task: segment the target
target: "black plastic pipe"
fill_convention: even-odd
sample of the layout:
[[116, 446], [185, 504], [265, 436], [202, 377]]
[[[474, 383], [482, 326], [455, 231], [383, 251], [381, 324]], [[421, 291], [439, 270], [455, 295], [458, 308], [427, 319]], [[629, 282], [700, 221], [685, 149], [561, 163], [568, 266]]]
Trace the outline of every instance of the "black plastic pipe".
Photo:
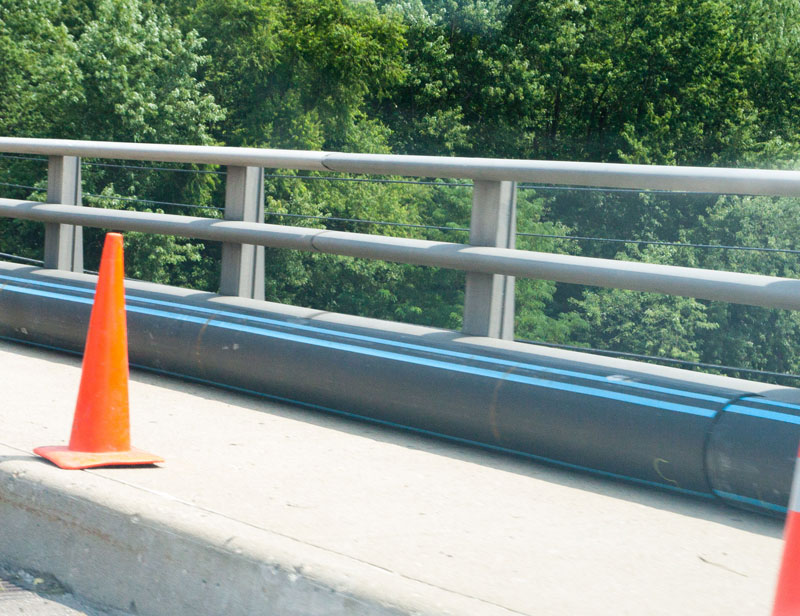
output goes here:
[[[504, 341], [466, 337], [453, 332], [409, 326], [135, 282], [126, 282], [130, 356], [132, 364], [337, 413], [504, 451], [563, 466], [702, 497], [722, 499], [734, 505], [776, 515], [785, 513], [800, 433], [800, 390]], [[72, 351], [82, 351], [93, 294], [93, 277], [0, 263], [0, 337]]]

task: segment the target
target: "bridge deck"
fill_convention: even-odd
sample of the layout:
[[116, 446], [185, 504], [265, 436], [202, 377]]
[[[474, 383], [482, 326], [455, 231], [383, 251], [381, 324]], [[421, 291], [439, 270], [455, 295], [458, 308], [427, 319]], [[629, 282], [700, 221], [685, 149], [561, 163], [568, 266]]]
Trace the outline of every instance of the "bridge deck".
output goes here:
[[781, 548], [782, 523], [711, 503], [618, 483], [198, 385], [134, 371], [131, 385], [133, 445], [167, 458], [160, 467], [62, 471], [31, 455], [34, 446], [64, 444], [68, 439], [79, 376], [79, 359], [0, 341], [0, 560], [51, 573], [71, 589], [100, 603], [145, 614], [499, 614], [766, 614], [769, 610]]

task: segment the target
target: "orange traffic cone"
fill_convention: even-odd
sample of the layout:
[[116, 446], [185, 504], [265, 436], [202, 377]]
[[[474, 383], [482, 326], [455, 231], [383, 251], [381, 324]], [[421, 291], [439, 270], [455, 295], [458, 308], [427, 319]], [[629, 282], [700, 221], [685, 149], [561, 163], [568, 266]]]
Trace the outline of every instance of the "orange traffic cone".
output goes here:
[[800, 450], [797, 457], [787, 514], [784, 533], [784, 551], [778, 581], [772, 616], [795, 616], [800, 614]]
[[69, 446], [51, 446], [35, 448], [34, 452], [64, 469], [76, 469], [115, 465], [139, 465], [163, 462], [162, 458], [131, 447], [129, 431], [128, 374], [128, 352], [123, 280], [123, 242], [120, 233], [108, 233], [105, 240], [83, 360], [82, 375]]

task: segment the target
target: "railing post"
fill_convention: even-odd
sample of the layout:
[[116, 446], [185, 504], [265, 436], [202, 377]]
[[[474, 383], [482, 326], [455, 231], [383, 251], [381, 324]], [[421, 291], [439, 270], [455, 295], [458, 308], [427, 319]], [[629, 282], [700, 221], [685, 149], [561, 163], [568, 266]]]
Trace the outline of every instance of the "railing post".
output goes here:
[[[223, 243], [222, 252], [221, 274], [219, 294], [264, 300], [265, 294], [264, 247], [232, 243]], [[264, 222], [264, 168], [253, 167], [227, 166], [226, 194], [224, 219], [248, 222]]]
[[[462, 331], [466, 334], [513, 340], [514, 336], [514, 298], [515, 280], [513, 276], [496, 275], [470, 272], [466, 278], [465, 300]], [[508, 181], [476, 181], [474, 182], [470, 232], [470, 245], [509, 248], [515, 248], [516, 226], [516, 183]]]
[[[45, 223], [44, 268], [83, 272], [83, 227], [65, 224]], [[48, 156], [48, 179], [47, 202], [51, 203], [71, 205], [81, 205], [81, 162], [79, 157], [71, 156]]]

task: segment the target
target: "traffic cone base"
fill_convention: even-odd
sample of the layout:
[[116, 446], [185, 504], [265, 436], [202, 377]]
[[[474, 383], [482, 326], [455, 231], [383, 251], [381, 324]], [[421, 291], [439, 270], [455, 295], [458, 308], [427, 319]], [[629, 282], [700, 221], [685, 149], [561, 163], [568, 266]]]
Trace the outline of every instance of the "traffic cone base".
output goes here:
[[164, 462], [163, 458], [135, 448], [125, 451], [97, 452], [87, 452], [70, 450], [68, 446], [45, 446], [34, 449], [34, 453], [48, 460], [60, 468], [70, 470], [109, 466], [149, 465]]

